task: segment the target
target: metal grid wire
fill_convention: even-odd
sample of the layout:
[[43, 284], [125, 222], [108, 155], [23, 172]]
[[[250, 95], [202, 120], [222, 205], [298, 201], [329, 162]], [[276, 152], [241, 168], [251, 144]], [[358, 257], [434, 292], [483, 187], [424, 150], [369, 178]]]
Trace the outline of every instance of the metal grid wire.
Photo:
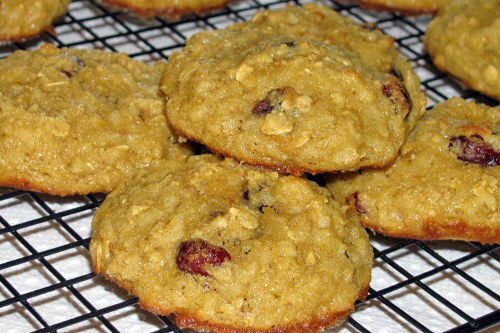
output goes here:
[[[90, 224], [93, 213], [106, 196], [102, 195], [75, 196], [62, 198], [0, 187], [0, 332], [179, 332], [173, 317], [159, 317], [140, 309], [136, 298], [92, 272], [88, 250], [91, 231]], [[473, 332], [480, 331], [495, 332], [500, 330], [500, 248], [496, 245], [487, 246], [472, 242], [457, 242], [447, 241], [425, 242], [370, 235], [375, 254], [372, 283], [366, 302], [356, 304], [356, 310], [343, 325], [328, 331], [341, 332]], [[159, 18], [142, 20], [104, 8], [90, 0], [73, 0], [67, 15], [55, 27], [55, 35], [45, 34], [36, 40], [0, 47], [0, 58], [7, 56], [17, 49], [36, 49], [43, 43], [50, 42], [59, 47], [97, 48], [128, 53], [131, 57], [148, 62], [167, 59], [174, 49], [183, 48], [186, 38], [201, 30], [222, 28], [229, 24], [249, 19], [259, 9], [284, 7], [288, 3], [298, 4], [316, 2], [327, 5], [344, 15], [359, 21], [377, 22], [382, 31], [395, 37], [401, 54], [411, 60], [422, 81], [422, 87], [429, 100], [428, 108], [452, 96], [459, 96], [495, 106], [495, 101], [469, 90], [464, 90], [460, 85], [433, 67], [421, 42], [430, 17], [406, 18], [397, 15], [366, 10], [352, 3], [326, 0], [311, 1], [241, 0], [220, 11], [204, 16], [190, 16], [175, 24]]]

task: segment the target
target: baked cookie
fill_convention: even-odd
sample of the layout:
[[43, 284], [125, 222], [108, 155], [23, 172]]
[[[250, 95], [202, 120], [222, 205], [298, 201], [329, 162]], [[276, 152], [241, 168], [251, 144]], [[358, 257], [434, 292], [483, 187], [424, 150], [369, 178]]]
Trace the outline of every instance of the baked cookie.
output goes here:
[[428, 240], [441, 239], [451, 239], [495, 243], [500, 242], [500, 139], [497, 133], [500, 131], [500, 107], [490, 107], [454, 97], [445, 102], [438, 104], [424, 115], [403, 146], [400, 156], [393, 165], [384, 169], [366, 169], [356, 173], [330, 176], [326, 185], [336, 199], [349, 203], [357, 213], [361, 222], [364, 226], [384, 235]]
[[98, 2], [109, 7], [124, 10], [138, 17], [144, 18], [148, 18], [156, 16], [160, 16], [175, 21], [179, 20], [183, 15], [194, 14], [205, 14], [225, 7], [230, 2], [235, 0], [99, 0]]
[[253, 165], [263, 166], [280, 172], [301, 175], [306, 172], [313, 174], [343, 170], [354, 170], [367, 166], [384, 166], [393, 162], [406, 136], [406, 120], [412, 102], [403, 82], [393, 75], [380, 73], [367, 65], [354, 53], [340, 47], [311, 39], [268, 34], [252, 29], [202, 31], [189, 39], [184, 49], [171, 55], [163, 80], [162, 89], [167, 96], [167, 117], [170, 124], [180, 135], [203, 144], [216, 153]]
[[420, 87], [420, 80], [413, 69], [412, 64], [404, 59], [398, 52], [394, 44], [394, 38], [385, 34], [373, 23], [360, 23], [341, 15], [329, 7], [316, 4], [305, 4], [301, 7], [288, 5], [285, 9], [258, 11], [250, 21], [233, 25], [228, 29], [240, 29], [244, 27], [259, 30], [267, 34], [277, 34], [290, 37], [306, 37], [343, 47], [358, 54], [368, 65], [383, 73], [390, 73], [398, 77], [403, 83], [411, 101], [411, 109], [405, 120], [406, 134], [411, 131], [426, 109], [427, 100]]
[[435, 15], [444, 4], [451, 0], [353, 0], [362, 7], [375, 10], [401, 14], [407, 16], [414, 16], [424, 14]]
[[192, 156], [186, 161], [169, 161], [151, 167], [133, 180], [124, 183], [108, 195], [93, 217], [90, 250], [94, 270], [138, 297], [141, 307], [160, 315], [176, 314], [177, 325], [181, 328], [189, 327], [204, 331], [229, 332], [315, 332], [340, 323], [352, 310], [355, 301], [366, 297], [371, 275], [373, 255], [367, 234], [354, 216], [348, 216], [326, 189], [305, 179], [240, 164], [232, 159], [221, 160], [213, 154]]
[[500, 0], [455, 0], [448, 3], [429, 24], [423, 40], [429, 54], [436, 67], [461, 81], [469, 87], [500, 101]]
[[55, 20], [66, 13], [71, 0], [2, 0], [0, 3], [0, 45], [9, 43], [22, 41], [36, 37], [45, 31], [50, 30], [54, 21]]
[[152, 66], [130, 59], [127, 55], [96, 50], [58, 49], [54, 45], [46, 44], [36, 51], [17, 51], [10, 56], [0, 60], [0, 153], [0, 185], [61, 195], [109, 192], [119, 183], [134, 174], [136, 170], [163, 158], [183, 158], [190, 150], [177, 142], [177, 137], [168, 126], [164, 112], [165, 100], [159, 89], [164, 62]]

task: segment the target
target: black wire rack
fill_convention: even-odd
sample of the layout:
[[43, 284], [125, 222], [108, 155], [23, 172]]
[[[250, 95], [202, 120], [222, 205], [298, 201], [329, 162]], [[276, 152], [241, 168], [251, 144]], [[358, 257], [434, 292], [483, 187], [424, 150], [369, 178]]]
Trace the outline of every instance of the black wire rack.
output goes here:
[[[180, 332], [173, 317], [157, 316], [140, 309], [136, 298], [92, 271], [88, 249], [91, 232], [90, 223], [94, 212], [105, 197], [101, 195], [59, 197], [0, 187], [0, 332]], [[498, 245], [482, 245], [474, 242], [444, 241], [427, 242], [370, 235], [375, 254], [371, 285], [367, 300], [356, 304], [354, 313], [341, 326], [328, 330], [334, 332], [500, 332], [500, 249]], [[88, 0], [73, 0], [67, 15], [55, 25], [55, 34], [46, 33], [36, 40], [0, 47], [0, 59], [19, 49], [37, 49], [44, 43], [52, 43], [59, 47], [96, 48], [127, 53], [132, 57], [147, 62], [166, 60], [173, 51], [184, 46], [186, 38], [201, 30], [221, 28], [233, 23], [248, 20], [260, 9], [285, 7], [287, 3], [299, 5], [308, 2], [324, 4], [358, 21], [376, 22], [384, 32], [394, 37], [401, 54], [413, 63], [428, 99], [428, 108], [455, 95], [491, 105], [499, 103], [470, 90], [466, 90], [452, 79], [435, 69], [425, 52], [422, 41], [430, 17], [405, 18], [399, 15], [365, 10], [352, 3], [327, 0], [310, 1], [240, 0], [219, 11], [203, 16], [189, 16], [178, 22], [170, 22], [160, 18], [142, 19], [108, 9]]]

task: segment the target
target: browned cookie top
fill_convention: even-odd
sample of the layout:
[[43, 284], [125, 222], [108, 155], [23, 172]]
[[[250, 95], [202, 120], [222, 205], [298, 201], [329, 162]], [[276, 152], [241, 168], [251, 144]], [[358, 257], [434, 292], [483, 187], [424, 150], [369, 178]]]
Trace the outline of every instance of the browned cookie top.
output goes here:
[[409, 133], [413, 128], [426, 109], [427, 100], [420, 87], [420, 80], [413, 68], [411, 62], [405, 60], [398, 52], [394, 43], [395, 38], [383, 33], [373, 22], [357, 22], [350, 18], [341, 15], [329, 7], [313, 3], [300, 6], [288, 6], [282, 9], [258, 11], [250, 21], [229, 26], [228, 29], [254, 29], [266, 34], [280, 35], [294, 38], [305, 37], [318, 40], [328, 44], [337, 45], [357, 54], [369, 66], [382, 73], [390, 73], [398, 77], [403, 83], [411, 101], [411, 109], [405, 120], [406, 132]]
[[469, 87], [500, 101], [500, 0], [455, 0], [446, 4], [435, 18], [430, 22], [424, 38], [424, 43], [433, 62], [438, 68], [446, 72]]
[[393, 13], [397, 13], [408, 16], [426, 14], [433, 15], [437, 13], [442, 6], [451, 0], [355, 0], [360, 6], [371, 9]]
[[326, 189], [304, 179], [256, 168], [228, 159], [220, 159], [212, 155], [195, 155], [185, 162], [169, 161], [153, 166], [136, 178], [123, 184], [109, 195], [96, 212], [92, 222], [93, 231], [90, 249], [94, 270], [138, 296], [141, 307], [161, 315], [176, 314], [177, 325], [182, 328], [189, 327], [204, 331], [228, 332], [318, 332], [342, 322], [352, 310], [355, 301], [366, 297], [371, 275], [373, 255], [367, 234], [355, 217], [347, 215]]
[[406, 120], [412, 106], [412, 101], [404, 84], [397, 76], [377, 71], [361, 60], [357, 54], [341, 47], [312, 39], [271, 34], [245, 27], [240, 29], [205, 31], [190, 37], [185, 48], [171, 56], [163, 79], [162, 90], [168, 96], [167, 117], [171, 125], [179, 134], [208, 146], [212, 151], [244, 162], [298, 175], [305, 172], [316, 173], [351, 170], [367, 166], [385, 166], [394, 160], [408, 132]]
[[362, 224], [380, 233], [391, 236], [421, 239], [453, 239], [494, 243], [500, 242], [500, 187], [498, 181], [500, 177], [500, 107], [490, 107], [454, 97], [447, 101], [438, 104], [424, 115], [403, 146], [401, 154], [393, 165], [379, 170], [367, 169], [355, 174], [332, 176], [327, 186], [338, 200], [348, 203], [355, 209]]
[[65, 14], [68, 8], [70, 0], [2, 0], [0, 3], [0, 45], [24, 40], [32, 38], [51, 28], [54, 20]]
[[0, 62], [0, 185], [61, 195], [108, 192], [139, 169], [163, 158], [182, 158], [191, 151], [177, 142], [177, 137], [168, 126], [164, 112], [165, 98], [159, 89], [164, 63], [158, 63], [152, 66], [136, 61], [123, 54], [94, 50], [57, 48], [49, 43], [34, 51], [18, 51]]
[[191, 14], [202, 14], [223, 8], [230, 2], [235, 0], [97, 0], [105, 5], [115, 8], [127, 11], [139, 17], [146, 18], [157, 16], [161, 16], [168, 19], [175, 21], [179, 19], [184, 15]]

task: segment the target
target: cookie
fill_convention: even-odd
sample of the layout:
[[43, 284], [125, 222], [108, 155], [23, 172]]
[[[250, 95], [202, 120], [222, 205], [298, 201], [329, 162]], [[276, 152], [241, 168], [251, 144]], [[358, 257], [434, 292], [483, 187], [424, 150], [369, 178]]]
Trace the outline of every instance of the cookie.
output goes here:
[[340, 323], [352, 310], [355, 301], [366, 297], [370, 280], [373, 255], [367, 234], [354, 216], [349, 216], [324, 188], [305, 179], [256, 168], [210, 154], [192, 156], [186, 161], [169, 161], [151, 167], [133, 180], [128, 181], [109, 194], [97, 211], [92, 221], [93, 234], [89, 245], [94, 270], [137, 296], [141, 307], [160, 315], [176, 314], [177, 325], [181, 328], [191, 327], [203, 331], [226, 332], [315, 332]]
[[0, 150], [0, 185], [61, 195], [109, 192], [118, 184], [141, 168], [163, 158], [184, 158], [189, 152], [189, 148], [177, 143], [177, 137], [167, 124], [164, 112], [165, 100], [159, 89], [164, 62], [150, 66], [138, 61], [134, 61], [125, 54], [114, 53], [97, 50], [59, 49], [48, 43], [35, 51], [17, 51], [10, 56], [0, 60]]
[[167, 111], [168, 121], [178, 134], [209, 147], [215, 153], [253, 165], [262, 166], [281, 172], [297, 175], [352, 170], [367, 166], [383, 166], [392, 163], [407, 134], [405, 119], [411, 108], [411, 100], [403, 82], [393, 75], [381, 73], [370, 67], [355, 54], [346, 49], [312, 39], [268, 34], [251, 29], [202, 31], [189, 39], [185, 48], [171, 55], [162, 83], [162, 90], [168, 96]]
[[436, 105], [423, 116], [401, 150], [401, 154], [393, 165], [384, 169], [366, 169], [357, 173], [329, 176], [327, 186], [337, 200], [350, 204], [364, 226], [384, 235], [426, 240], [449, 239], [495, 243], [500, 242], [500, 156], [500, 107], [491, 107], [473, 102], [468, 102], [458, 97], [454, 97]]
[[234, 0], [153, 0], [99, 0], [100, 3], [109, 7], [127, 11], [138, 17], [145, 18], [150, 18], [156, 16], [160, 16], [175, 21], [179, 20], [182, 16], [190, 14], [205, 14], [220, 9], [224, 8], [227, 4]]
[[425, 14], [428, 15], [435, 15], [443, 5], [451, 0], [353, 0], [362, 7], [379, 11], [383, 11], [392, 13], [396, 13], [407, 16], [413, 16]]
[[410, 132], [425, 111], [427, 100], [420, 87], [420, 79], [412, 68], [412, 64], [404, 59], [398, 52], [394, 43], [394, 38], [383, 33], [375, 24], [370, 22], [362, 23], [356, 22], [350, 18], [345, 17], [328, 7], [315, 4], [305, 4], [301, 6], [288, 6], [283, 9], [258, 11], [250, 21], [233, 25], [228, 29], [240, 29], [244, 27], [261, 31], [267, 34], [276, 34], [291, 37], [306, 37], [343, 47], [358, 54], [368, 65], [383, 73], [390, 73], [398, 77], [403, 83], [411, 101], [411, 109], [405, 120], [406, 133]]
[[274, 10], [260, 10], [249, 21], [232, 25], [227, 29], [241, 29], [245, 27], [262, 31], [267, 34], [276, 34], [291, 37], [305, 37], [320, 40], [324, 42], [344, 47], [353, 52], [358, 52], [359, 56], [369, 65], [382, 72], [390, 72], [394, 67], [395, 60], [399, 55], [394, 45], [394, 38], [385, 34], [373, 23], [366, 23], [356, 22], [350, 18], [341, 15], [329, 7], [316, 4], [305, 4], [301, 6], [295, 6], [289, 5], [285, 8]]
[[455, 0], [448, 3], [429, 24], [423, 40], [430, 57], [436, 67], [456, 78], [470, 88], [500, 101], [500, 0]]
[[0, 3], [0, 45], [14, 42], [18, 42], [34, 38], [46, 31], [51, 31], [54, 20], [62, 16], [67, 12], [70, 0], [2, 0]]

